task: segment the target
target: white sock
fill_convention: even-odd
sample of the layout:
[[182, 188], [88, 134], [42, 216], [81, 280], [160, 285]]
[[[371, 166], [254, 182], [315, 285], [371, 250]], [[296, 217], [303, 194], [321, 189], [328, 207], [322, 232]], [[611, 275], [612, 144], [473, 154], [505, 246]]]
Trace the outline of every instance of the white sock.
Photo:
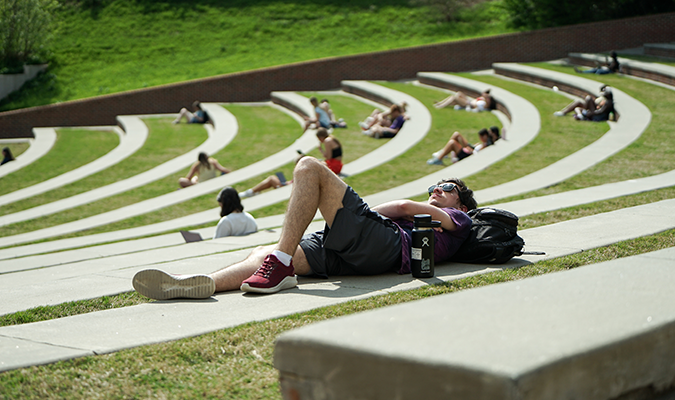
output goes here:
[[292, 258], [292, 256], [278, 250], [274, 250], [272, 253], [276, 258], [286, 266], [289, 266], [291, 262]]

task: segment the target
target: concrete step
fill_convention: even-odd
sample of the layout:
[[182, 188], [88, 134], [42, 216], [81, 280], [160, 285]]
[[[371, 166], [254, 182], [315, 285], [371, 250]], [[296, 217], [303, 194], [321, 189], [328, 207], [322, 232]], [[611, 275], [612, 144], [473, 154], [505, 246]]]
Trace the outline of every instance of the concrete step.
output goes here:
[[657, 393], [675, 386], [675, 293], [670, 285], [675, 278], [675, 248], [659, 251], [523, 280], [484, 287], [370, 311], [318, 323], [282, 334], [276, 341], [274, 364], [279, 370], [283, 399], [313, 398], [330, 399], [511, 399], [515, 400], [570, 399], [615, 399], [625, 395]]

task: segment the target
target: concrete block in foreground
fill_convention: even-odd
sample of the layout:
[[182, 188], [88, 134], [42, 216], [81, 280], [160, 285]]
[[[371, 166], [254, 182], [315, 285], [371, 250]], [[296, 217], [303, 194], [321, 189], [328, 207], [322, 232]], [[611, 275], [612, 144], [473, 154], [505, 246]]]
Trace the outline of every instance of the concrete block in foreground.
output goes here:
[[604, 399], [629, 398], [638, 392], [652, 398], [672, 390], [675, 380], [675, 291], [671, 288], [675, 279], [675, 248], [533, 278], [446, 295], [371, 311], [323, 322], [288, 332], [277, 340], [274, 365], [279, 369], [283, 396], [287, 399], [491, 399]]

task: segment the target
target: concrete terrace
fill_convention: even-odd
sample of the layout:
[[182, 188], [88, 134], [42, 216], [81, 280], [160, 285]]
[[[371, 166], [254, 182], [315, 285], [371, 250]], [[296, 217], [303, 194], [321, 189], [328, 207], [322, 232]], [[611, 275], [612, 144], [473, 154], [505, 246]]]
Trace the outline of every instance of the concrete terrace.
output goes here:
[[[281, 371], [283, 396], [321, 394], [326, 398], [392, 398], [423, 393], [425, 398], [444, 398], [449, 395], [467, 398], [613, 398], [649, 384], [661, 391], [675, 383], [672, 360], [674, 349], [668, 340], [675, 325], [675, 314], [666, 306], [675, 253], [670, 249], [565, 272], [433, 298], [320, 323], [281, 336], [274, 364]], [[343, 277], [328, 280], [302, 279], [298, 287], [272, 296], [253, 296], [240, 293], [219, 293], [207, 301], [163, 301], [40, 322], [0, 328], [0, 370], [7, 370], [193, 336], [249, 322], [273, 318], [344, 302], [524, 265], [540, 260], [560, 257], [675, 228], [672, 199], [520, 231], [528, 250], [545, 252], [545, 256], [523, 255], [502, 266], [447, 263], [438, 267], [435, 278], [422, 281], [409, 276]], [[178, 273], [206, 273], [245, 257], [245, 247], [278, 241], [280, 229], [261, 230], [257, 234], [184, 244], [176, 233], [50, 254], [54, 250], [156, 233], [201, 221], [214, 222], [213, 210], [134, 231], [0, 249], [0, 272], [3, 276], [0, 315], [37, 306], [131, 291], [131, 278], [138, 270], [155, 267]], [[621, 105], [621, 117], [600, 140], [528, 176], [475, 193], [478, 201], [486, 203], [560, 183], [625, 149], [645, 131], [652, 116], [645, 105], [614, 88], [615, 97]], [[539, 133], [541, 116], [535, 108], [518, 95], [493, 86], [492, 92], [510, 118], [508, 138], [472, 157], [400, 186], [364, 198], [370, 205], [424, 193], [430, 182], [449, 176], [468, 177], [526, 146]], [[496, 205], [522, 216], [675, 185], [675, 170], [661, 175]], [[394, 158], [416, 145], [429, 129], [432, 120], [425, 106], [412, 97], [380, 90], [370, 83], [345, 81], [342, 90], [358, 93], [371, 92], [383, 102], [408, 101], [413, 118], [403, 127], [409, 129], [367, 156], [344, 166], [350, 176], [378, 166], [382, 157]], [[574, 94], [597, 92], [598, 83], [575, 76], [514, 64], [494, 64], [496, 74], [570, 90]], [[485, 84], [444, 73], [418, 73], [420, 83], [480, 93]], [[288, 197], [290, 187], [246, 200], [246, 210], [254, 210]], [[429, 379], [395, 384], [404, 371], [424, 372]], [[293, 93], [273, 93], [276, 102], [309, 103]], [[611, 373], [597, 367], [615, 361], [611, 368], [620, 368], [626, 377], [617, 384]], [[278, 227], [284, 219], [282, 215], [262, 219], [261, 229]], [[422, 329], [431, 339], [410, 346], [403, 338], [417, 337]], [[218, 185], [199, 188], [211, 191], [223, 186], [234, 172], [218, 179]], [[37, 239], [26, 239], [0, 239], [2, 247]], [[323, 224], [316, 220], [309, 230], [319, 229]], [[578, 320], [596, 328], [581, 329]], [[368, 382], [363, 381], [364, 368], [370, 371]], [[455, 332], [454, 340], [447, 341], [447, 332]], [[24, 256], [20, 265], [12, 257]], [[216, 320], [202, 316], [220, 315]], [[207, 237], [211, 229], [200, 230]], [[635, 351], [649, 347], [652, 352]]]

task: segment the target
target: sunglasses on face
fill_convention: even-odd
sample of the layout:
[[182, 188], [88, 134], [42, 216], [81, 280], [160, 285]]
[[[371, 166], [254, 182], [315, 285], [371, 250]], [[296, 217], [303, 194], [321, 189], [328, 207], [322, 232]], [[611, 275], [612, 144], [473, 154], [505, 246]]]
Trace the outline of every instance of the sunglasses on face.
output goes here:
[[445, 192], [450, 192], [456, 188], [458, 186], [453, 183], [443, 183], [439, 185], [433, 185], [428, 188], [428, 192], [429, 196], [431, 196], [436, 188], [440, 188]]

